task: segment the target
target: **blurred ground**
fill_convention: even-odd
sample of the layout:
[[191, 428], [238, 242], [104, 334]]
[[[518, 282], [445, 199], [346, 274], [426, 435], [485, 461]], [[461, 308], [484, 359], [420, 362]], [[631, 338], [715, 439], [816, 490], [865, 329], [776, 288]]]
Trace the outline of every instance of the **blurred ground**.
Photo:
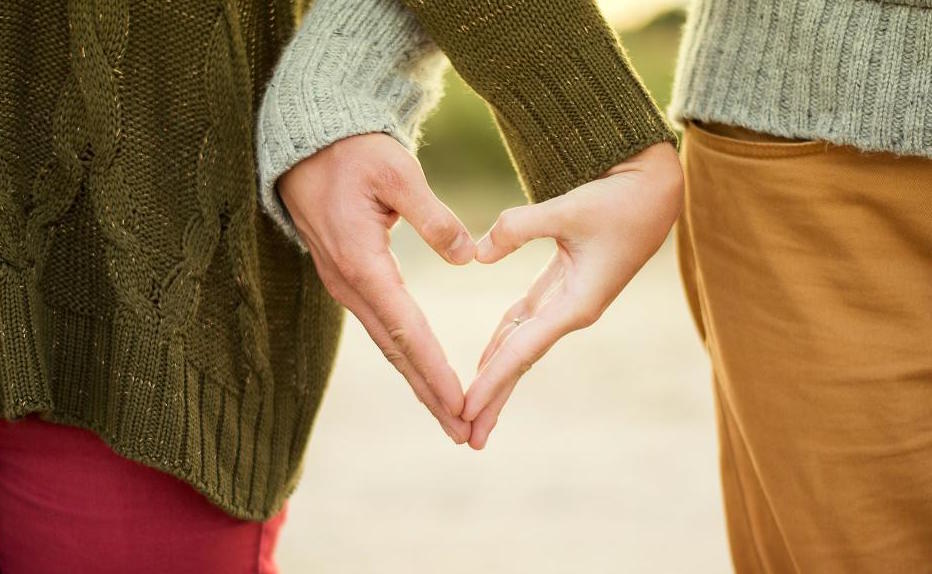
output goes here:
[[[672, 243], [668, 242], [594, 327], [563, 339], [519, 384], [484, 452], [454, 446], [386, 361], [353, 316], [348, 317], [335, 372], [307, 453], [304, 477], [292, 501], [278, 556], [284, 574], [379, 574], [720, 573], [730, 571], [718, 483], [714, 421], [707, 360], [696, 336], [681, 290]], [[424, 246], [406, 225], [395, 232], [394, 246], [412, 292], [421, 304], [464, 385], [468, 385], [488, 336], [509, 304], [521, 294], [551, 254], [552, 244], [538, 241], [492, 267], [450, 268]], [[502, 208], [524, 202], [485, 108], [454, 75], [449, 77], [447, 98], [426, 128], [426, 146], [420, 155], [434, 189], [480, 237]], [[644, 81], [663, 105], [667, 103], [682, 14], [662, 16], [643, 29], [621, 34]]]
[[[668, 243], [594, 327], [565, 338], [520, 383], [485, 451], [478, 453], [451, 444], [401, 378], [393, 373], [354, 317], [348, 317], [338, 364], [309, 448], [304, 478], [294, 498], [278, 555], [284, 574], [427, 573], [721, 573], [729, 570], [720, 508], [708, 364], [696, 337], [680, 290], [672, 245]], [[450, 268], [425, 249], [407, 226], [396, 234], [397, 251], [410, 285], [466, 386], [474, 372], [474, 365], [501, 313], [522, 291], [549, 256], [551, 244], [539, 241], [493, 267]]]

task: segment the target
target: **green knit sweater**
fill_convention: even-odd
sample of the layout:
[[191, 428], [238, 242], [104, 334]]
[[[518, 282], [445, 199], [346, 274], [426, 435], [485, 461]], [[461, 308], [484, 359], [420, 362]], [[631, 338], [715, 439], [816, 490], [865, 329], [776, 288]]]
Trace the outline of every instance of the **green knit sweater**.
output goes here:
[[[111, 0], [4, 0], [0, 5], [0, 416], [10, 420], [36, 411], [49, 420], [91, 429], [122, 455], [179, 476], [233, 516], [261, 519], [276, 513], [293, 487], [336, 350], [343, 311], [323, 289], [311, 262], [257, 208], [254, 132], [257, 105], [282, 49], [296, 28], [293, 0]], [[652, 143], [673, 138], [590, 0], [410, 1], [411, 8], [457, 68], [492, 106], [529, 192], [539, 199], [562, 193]]]

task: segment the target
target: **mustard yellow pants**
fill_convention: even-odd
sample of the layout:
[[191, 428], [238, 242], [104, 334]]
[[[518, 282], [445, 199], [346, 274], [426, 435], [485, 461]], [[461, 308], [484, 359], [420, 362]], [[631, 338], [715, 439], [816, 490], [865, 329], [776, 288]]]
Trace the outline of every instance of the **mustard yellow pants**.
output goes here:
[[686, 128], [683, 152], [687, 186], [686, 205], [677, 230], [680, 262], [687, 296], [712, 362], [726, 518], [734, 566], [739, 573], [932, 573], [932, 160], [866, 153], [818, 142], [791, 142], [723, 126], [691, 126]]

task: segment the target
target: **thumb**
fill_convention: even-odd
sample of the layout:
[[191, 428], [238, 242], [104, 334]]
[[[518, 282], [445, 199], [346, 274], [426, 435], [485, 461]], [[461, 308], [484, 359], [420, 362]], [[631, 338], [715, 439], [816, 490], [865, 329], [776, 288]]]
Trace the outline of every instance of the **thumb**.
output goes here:
[[411, 178], [406, 189], [395, 197], [392, 207], [407, 221], [430, 247], [448, 262], [460, 265], [465, 264], [473, 260], [475, 253], [475, 244], [465, 226], [453, 212], [434, 194], [421, 171], [417, 176]]
[[564, 204], [569, 198], [565, 196], [559, 196], [541, 203], [507, 209], [501, 213], [488, 233], [478, 241], [476, 259], [483, 263], [494, 263], [533, 239], [548, 237], [560, 238], [562, 231]]

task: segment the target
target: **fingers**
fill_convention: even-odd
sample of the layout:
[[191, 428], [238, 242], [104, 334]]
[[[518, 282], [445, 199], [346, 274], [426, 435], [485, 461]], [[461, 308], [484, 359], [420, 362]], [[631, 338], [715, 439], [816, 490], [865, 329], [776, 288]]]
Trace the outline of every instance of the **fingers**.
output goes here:
[[555, 342], [572, 329], [567, 327], [557, 318], [544, 315], [515, 326], [508, 334], [503, 334], [498, 347], [470, 388], [467, 394], [463, 418], [472, 422], [469, 446], [477, 451], [484, 448], [492, 431], [496, 425], [502, 409], [510, 397], [520, 378]]
[[389, 332], [372, 309], [360, 295], [349, 296], [346, 305], [360, 321], [370, 336], [390, 362], [406, 379], [417, 397], [438, 421], [448, 436], [457, 444], [463, 444], [471, 435], [471, 425], [455, 415], [451, 414], [422, 375], [413, 366], [395, 344]]
[[475, 244], [465, 226], [445, 204], [438, 199], [428, 184], [420, 167], [416, 163], [405, 170], [403, 177], [382, 179], [382, 200], [404, 217], [431, 248], [450, 263], [461, 265], [473, 261], [475, 254]]
[[534, 314], [534, 310], [554, 292], [560, 287], [565, 276], [566, 264], [562, 261], [564, 254], [559, 249], [553, 256], [548, 264], [534, 280], [526, 295], [508, 309], [494, 332], [480, 359], [477, 371], [481, 371], [487, 361], [494, 353], [498, 346], [516, 325], [515, 319], [523, 320]]
[[480, 450], [484, 448], [492, 431], [497, 424], [501, 411], [508, 400], [516, 385], [517, 381], [515, 383], [507, 386], [500, 391], [485, 408], [477, 415], [476, 419], [472, 422], [471, 433], [468, 441], [471, 448], [476, 450]]
[[280, 184], [288, 189], [281, 192], [299, 234], [311, 253], [321, 279], [331, 295], [355, 314], [392, 364], [404, 375], [417, 395], [457, 442], [465, 442], [470, 432], [470, 424], [459, 419], [464, 403], [463, 389], [421, 311], [405, 288], [395, 259], [390, 249], [390, 229], [400, 216], [405, 217], [432, 248], [452, 263], [466, 263], [474, 258], [475, 246], [464, 226], [431, 191], [416, 159], [395, 140], [383, 134], [367, 134], [341, 140], [295, 166]]
[[405, 378], [420, 401], [438, 421], [448, 436], [457, 444], [463, 444], [471, 435], [471, 424], [464, 421], [458, 416], [451, 414], [448, 409], [437, 396], [432, 388], [394, 344], [390, 334], [370, 310], [363, 308], [357, 316], [364, 325], [369, 334], [390, 361]]
[[[464, 420], [472, 422], [502, 389], [513, 387], [519, 378], [564, 335], [572, 330], [564, 318], [545, 311], [517, 325], [502, 341], [474, 380], [466, 395], [465, 407], [461, 416]], [[548, 305], [548, 309], [554, 308]]]
[[393, 347], [398, 350], [425, 381], [449, 413], [454, 416], [460, 416], [464, 403], [463, 391], [458, 377], [446, 359], [444, 351], [432, 331], [422, 311], [410, 295], [402, 282], [396, 263], [389, 253], [367, 263], [366, 268], [352, 285], [369, 307], [392, 341]]
[[516, 325], [515, 319], [520, 319], [528, 315], [528, 310], [527, 298], [523, 297], [505, 312], [500, 322], [494, 331], [478, 362], [477, 371], [481, 371], [487, 361], [492, 355], [501, 341]]
[[312, 240], [307, 243], [318, 270], [331, 294], [357, 317], [387, 358], [405, 377], [418, 397], [438, 420], [454, 441], [462, 444], [469, 435], [469, 424], [459, 419], [464, 403], [463, 391], [458, 378], [446, 359], [423, 314], [405, 289], [395, 261], [390, 251], [354, 263], [344, 262], [338, 264]]
[[477, 244], [476, 259], [483, 263], [494, 263], [531, 240], [544, 237], [560, 237], [564, 213], [570, 199], [566, 196], [560, 196], [541, 203], [507, 209], [501, 213], [491, 229]]

